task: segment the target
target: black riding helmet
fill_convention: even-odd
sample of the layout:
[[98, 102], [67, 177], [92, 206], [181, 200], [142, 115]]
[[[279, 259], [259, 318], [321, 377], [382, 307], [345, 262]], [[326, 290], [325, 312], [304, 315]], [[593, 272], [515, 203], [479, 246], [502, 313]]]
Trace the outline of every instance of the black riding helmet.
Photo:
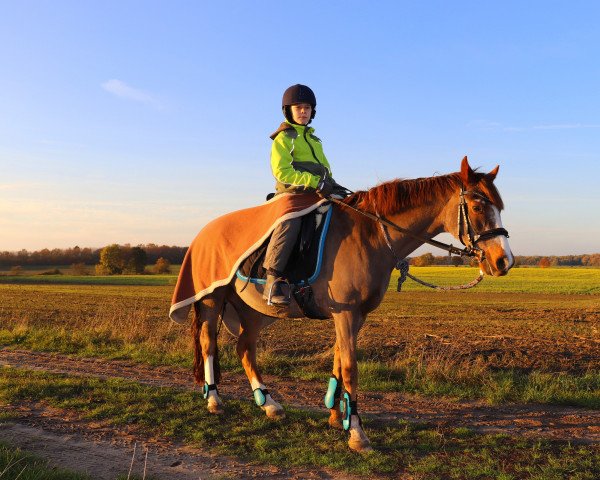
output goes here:
[[304, 103], [311, 105], [312, 109], [311, 120], [314, 119], [316, 112], [316, 98], [314, 93], [307, 85], [297, 84], [286, 89], [283, 95], [282, 102], [282, 109], [285, 117], [290, 123], [294, 123], [290, 108], [292, 105]]

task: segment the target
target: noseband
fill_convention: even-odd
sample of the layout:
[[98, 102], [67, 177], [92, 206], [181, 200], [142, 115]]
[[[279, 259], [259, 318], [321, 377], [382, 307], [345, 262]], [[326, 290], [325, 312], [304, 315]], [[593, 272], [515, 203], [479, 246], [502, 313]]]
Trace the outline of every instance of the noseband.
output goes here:
[[[478, 197], [487, 202], [492, 203], [485, 196], [478, 192], [466, 190], [462, 186], [460, 192], [460, 201], [458, 211], [458, 237], [462, 244], [470, 251], [472, 256], [476, 256], [481, 262], [485, 258], [483, 250], [477, 246], [477, 242], [488, 240], [497, 236], [504, 236], [509, 239], [508, 231], [503, 228], [494, 228], [478, 232], [475, 231], [470, 220], [468, 212], [468, 208], [465, 197], [466, 195], [470, 195]], [[466, 235], [466, 241], [463, 239]]]

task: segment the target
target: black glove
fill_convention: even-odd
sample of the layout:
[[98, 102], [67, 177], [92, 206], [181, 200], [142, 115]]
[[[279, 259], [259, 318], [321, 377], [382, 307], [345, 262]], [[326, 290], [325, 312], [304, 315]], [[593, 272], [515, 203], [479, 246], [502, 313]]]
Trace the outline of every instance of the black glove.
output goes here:
[[334, 190], [335, 183], [329, 176], [324, 176], [320, 181], [316, 189], [317, 193], [323, 197], [328, 198], [332, 194]]
[[352, 194], [353, 192], [346, 188], [341, 185], [337, 184], [337, 182], [334, 182], [333, 190], [331, 194], [333, 196], [335, 196], [343, 199]]

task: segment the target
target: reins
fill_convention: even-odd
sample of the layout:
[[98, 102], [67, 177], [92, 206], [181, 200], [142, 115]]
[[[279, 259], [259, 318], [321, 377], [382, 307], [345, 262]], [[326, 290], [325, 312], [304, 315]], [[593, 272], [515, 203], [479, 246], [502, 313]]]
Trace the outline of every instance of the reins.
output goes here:
[[[395, 267], [400, 273], [398, 280], [397, 289], [398, 293], [407, 277], [424, 286], [440, 291], [459, 290], [472, 288], [483, 280], [484, 275], [481, 269], [477, 278], [466, 284], [454, 286], [437, 286], [419, 279], [409, 273], [409, 264], [407, 260], [399, 258], [392, 246], [388, 228], [393, 229], [425, 243], [447, 251], [450, 255], [454, 254], [463, 257], [477, 257], [480, 262], [486, 260], [483, 251], [476, 246], [476, 242], [500, 235], [508, 236], [508, 232], [502, 228], [490, 229], [474, 237], [469, 219], [464, 196], [469, 192], [461, 188], [460, 195], [461, 200], [458, 213], [459, 237], [465, 248], [461, 249], [452, 245], [426, 238], [398, 225], [375, 213], [366, 212], [336, 198], [330, 196], [329, 200], [336, 204], [350, 209], [378, 223], [382, 231], [386, 243], [396, 261]], [[464, 228], [468, 239], [468, 244], [463, 241]]]
[[330, 197], [329, 200], [336, 204], [350, 209], [364, 216], [373, 220], [386, 227], [391, 228], [407, 235], [413, 238], [441, 249], [445, 250], [450, 254], [473, 257], [478, 255], [473, 247], [465, 246], [465, 248], [461, 249], [452, 245], [441, 242], [418, 235], [407, 229], [399, 226], [383, 217], [359, 209], [336, 198]]

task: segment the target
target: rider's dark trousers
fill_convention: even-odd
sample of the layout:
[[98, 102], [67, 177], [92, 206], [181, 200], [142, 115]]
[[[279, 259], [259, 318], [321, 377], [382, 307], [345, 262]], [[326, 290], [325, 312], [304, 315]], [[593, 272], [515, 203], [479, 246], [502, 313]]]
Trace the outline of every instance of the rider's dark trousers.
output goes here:
[[289, 259], [301, 229], [302, 217], [297, 217], [283, 222], [278, 225], [273, 232], [270, 242], [267, 248], [263, 265], [266, 270], [280, 274], [284, 272]]

